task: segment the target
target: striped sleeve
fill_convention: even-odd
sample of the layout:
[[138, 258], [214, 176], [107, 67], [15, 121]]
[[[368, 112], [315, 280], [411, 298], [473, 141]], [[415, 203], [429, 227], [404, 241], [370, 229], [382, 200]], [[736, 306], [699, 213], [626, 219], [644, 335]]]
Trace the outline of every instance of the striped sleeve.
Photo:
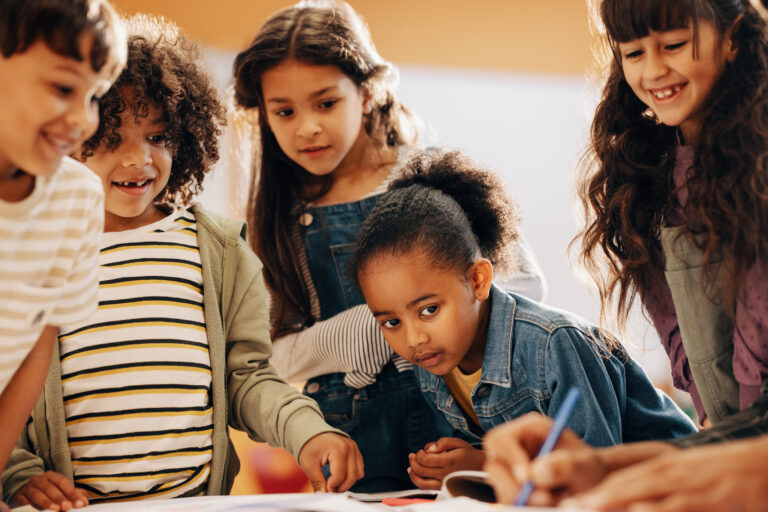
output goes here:
[[50, 325], [63, 325], [78, 322], [87, 318], [96, 311], [97, 306], [99, 245], [104, 221], [104, 208], [102, 186], [98, 179], [88, 171], [87, 180], [82, 180], [79, 217], [76, 221], [79, 233], [79, 245], [74, 261], [74, 265], [68, 273], [62, 292], [61, 299], [52, 313], [49, 321]]
[[[345, 373], [345, 384], [358, 389], [375, 382], [383, 367], [392, 360], [400, 372], [412, 369], [411, 363], [395, 354], [386, 342], [378, 324], [365, 303], [351, 308], [325, 320], [316, 322], [311, 327], [274, 339], [273, 354], [270, 360], [282, 378], [290, 382], [296, 382], [331, 373]], [[311, 312], [314, 318], [320, 318], [320, 305], [312, 278], [298, 225], [294, 224], [291, 235], [299, 256], [298, 264], [310, 294]], [[390, 174], [371, 195], [384, 192], [391, 181], [399, 175], [400, 169], [408, 154], [408, 148], [403, 147], [398, 155], [398, 163]], [[273, 312], [274, 297], [270, 296], [270, 311]]]
[[351, 387], [360, 388], [373, 383], [383, 367], [395, 354], [386, 342], [376, 321], [366, 305], [358, 305], [301, 331], [284, 336], [276, 340], [273, 345], [273, 354], [270, 361], [283, 379], [293, 382], [300, 381], [330, 373], [341, 372], [346, 374], [345, 383]]

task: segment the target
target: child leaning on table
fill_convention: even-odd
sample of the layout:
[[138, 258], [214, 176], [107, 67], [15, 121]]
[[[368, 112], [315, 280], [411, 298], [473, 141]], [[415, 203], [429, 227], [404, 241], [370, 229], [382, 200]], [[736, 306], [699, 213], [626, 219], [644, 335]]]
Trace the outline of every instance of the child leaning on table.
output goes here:
[[[227, 434], [227, 424], [246, 431], [252, 438], [284, 447], [297, 458], [316, 490], [343, 491], [362, 475], [362, 459], [355, 443], [326, 424], [316, 404], [280, 379], [268, 361], [271, 352], [268, 312], [260, 263], [242, 238], [244, 223], [216, 215], [190, 203], [219, 154], [217, 141], [224, 113], [209, 77], [196, 65], [196, 49], [167, 21], [140, 15], [127, 20], [129, 47], [128, 66], [100, 103], [102, 121], [96, 134], [83, 145], [81, 159], [100, 177], [105, 193], [105, 228], [99, 258], [100, 309], [86, 321], [62, 327], [45, 390], [3, 476], [6, 495], [13, 503], [65, 510], [90, 503], [228, 493], [239, 465]], [[320, 466], [330, 462], [331, 475], [326, 483]]]

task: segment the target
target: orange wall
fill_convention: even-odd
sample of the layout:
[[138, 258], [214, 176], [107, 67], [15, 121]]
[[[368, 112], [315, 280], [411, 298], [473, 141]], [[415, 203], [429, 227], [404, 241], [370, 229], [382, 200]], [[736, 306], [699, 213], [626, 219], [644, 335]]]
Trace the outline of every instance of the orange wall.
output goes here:
[[[379, 51], [383, 57], [396, 63], [570, 74], [582, 74], [590, 62], [585, 0], [350, 0], [351, 5], [363, 15], [368, 23]], [[174, 20], [185, 30], [210, 46], [230, 50], [239, 50], [246, 46], [268, 15], [292, 2], [281, 0], [110, 0], [123, 15], [138, 12], [161, 14]]]

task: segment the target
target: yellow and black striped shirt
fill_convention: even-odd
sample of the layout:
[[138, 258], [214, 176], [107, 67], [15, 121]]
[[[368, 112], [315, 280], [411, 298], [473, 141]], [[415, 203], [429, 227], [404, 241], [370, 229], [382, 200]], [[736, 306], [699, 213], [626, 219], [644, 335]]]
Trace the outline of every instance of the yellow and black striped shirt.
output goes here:
[[91, 502], [174, 497], [198, 488], [207, 482], [212, 452], [212, 416], [210, 359], [203, 312], [202, 274], [194, 214], [187, 209], [175, 209], [173, 213], [160, 221], [138, 229], [104, 234], [99, 259], [99, 309], [88, 321], [62, 328], [59, 336], [66, 425], [72, 457], [75, 485], [89, 491]]

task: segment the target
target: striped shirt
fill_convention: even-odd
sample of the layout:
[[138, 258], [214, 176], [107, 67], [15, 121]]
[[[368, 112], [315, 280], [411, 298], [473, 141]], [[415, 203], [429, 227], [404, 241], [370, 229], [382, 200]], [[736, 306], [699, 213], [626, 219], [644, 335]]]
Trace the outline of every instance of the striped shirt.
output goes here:
[[138, 229], [104, 234], [99, 260], [99, 305], [97, 313], [86, 321], [61, 328], [59, 336], [66, 426], [72, 458], [75, 485], [88, 491], [92, 502], [175, 497], [199, 488], [207, 482], [211, 460], [213, 431], [210, 358], [203, 312], [202, 273], [194, 213], [185, 209], [175, 209], [168, 217]]
[[18, 202], [0, 202], [0, 393], [4, 389], [38, 338], [46, 325], [57, 326], [85, 319], [96, 310], [98, 241], [103, 227], [103, 188], [98, 178], [83, 165], [69, 158], [64, 158], [57, 172], [47, 177], [36, 177], [34, 189], [28, 197]]

